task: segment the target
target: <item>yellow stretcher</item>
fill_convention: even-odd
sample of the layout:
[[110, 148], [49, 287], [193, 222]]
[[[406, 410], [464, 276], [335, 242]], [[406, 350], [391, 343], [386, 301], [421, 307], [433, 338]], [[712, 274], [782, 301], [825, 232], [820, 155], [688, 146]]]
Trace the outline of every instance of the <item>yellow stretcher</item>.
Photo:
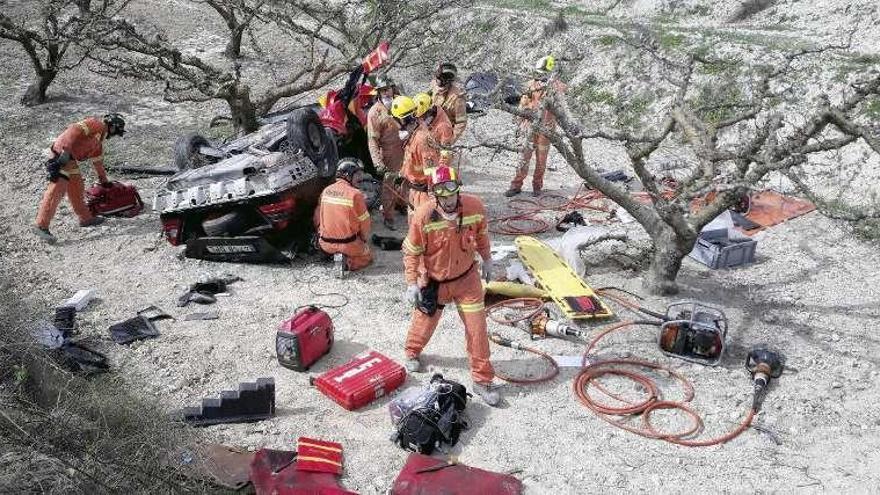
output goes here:
[[488, 283], [484, 283], [484, 288], [487, 294], [492, 294], [515, 298], [532, 298], [545, 299], [549, 298], [549, 294], [544, 290], [525, 284], [513, 282], [492, 281]]
[[515, 239], [519, 257], [523, 263], [530, 271], [540, 285], [558, 306], [566, 317], [573, 320], [580, 319], [603, 318], [612, 317], [613, 313], [607, 305], [597, 297], [591, 287], [587, 285], [555, 251], [543, 242], [535, 238], [527, 236], [520, 236]]

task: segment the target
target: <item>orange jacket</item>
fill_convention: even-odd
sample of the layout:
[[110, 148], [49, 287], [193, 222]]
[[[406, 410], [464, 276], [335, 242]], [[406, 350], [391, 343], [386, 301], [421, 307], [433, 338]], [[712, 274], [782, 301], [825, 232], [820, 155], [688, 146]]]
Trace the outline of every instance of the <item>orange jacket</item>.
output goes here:
[[467, 124], [466, 103], [466, 96], [464, 91], [456, 85], [452, 85], [447, 89], [441, 89], [434, 80], [431, 87], [433, 104], [443, 109], [447, 115], [448, 119], [454, 125], [452, 142], [457, 141], [464, 132]]
[[107, 182], [106, 173], [103, 162], [103, 143], [107, 133], [107, 128], [103, 121], [94, 117], [90, 117], [70, 125], [62, 134], [57, 137], [52, 146], [52, 150], [57, 156], [67, 151], [77, 163], [91, 159], [92, 163], [101, 182]]
[[423, 260], [427, 278], [443, 282], [463, 275], [475, 262], [475, 253], [479, 253], [483, 259], [490, 260], [490, 240], [488, 234], [488, 220], [484, 204], [478, 197], [466, 194], [460, 194], [460, 202], [457, 219], [453, 221], [445, 220], [440, 214], [435, 200], [428, 201], [416, 209], [410, 222], [408, 234], [403, 243], [405, 278], [407, 284], [415, 284], [418, 280], [420, 261]]
[[441, 150], [450, 140], [452, 133], [452, 129], [448, 119], [443, 117], [443, 112], [438, 111], [430, 126], [420, 123], [408, 142], [405, 149], [402, 174], [411, 184], [425, 184], [427, 180], [425, 169], [441, 165]]
[[436, 113], [429, 127], [436, 142], [443, 148], [451, 147], [455, 139], [454, 128], [449, 118], [446, 113], [438, 108]]
[[399, 171], [403, 163], [404, 149], [404, 143], [399, 136], [400, 127], [382, 102], [378, 101], [369, 110], [367, 121], [368, 149], [376, 168], [379, 172], [387, 170], [395, 172]]
[[[528, 85], [526, 91], [521, 97], [519, 108], [530, 110], [534, 110], [540, 108], [541, 103], [548, 91], [548, 89], [560, 95], [567, 91], [567, 86], [559, 80], [553, 79], [548, 82], [544, 82], [533, 79]], [[556, 118], [549, 109], [545, 109], [542, 115], [542, 123], [547, 127], [551, 129], [556, 126]], [[526, 120], [523, 124], [527, 124]]]
[[320, 201], [316, 216], [320, 237], [327, 242], [349, 242], [359, 238], [366, 241], [369, 237], [371, 227], [370, 216], [366, 206], [363, 193], [345, 180], [340, 178], [333, 184], [325, 188], [321, 195]]

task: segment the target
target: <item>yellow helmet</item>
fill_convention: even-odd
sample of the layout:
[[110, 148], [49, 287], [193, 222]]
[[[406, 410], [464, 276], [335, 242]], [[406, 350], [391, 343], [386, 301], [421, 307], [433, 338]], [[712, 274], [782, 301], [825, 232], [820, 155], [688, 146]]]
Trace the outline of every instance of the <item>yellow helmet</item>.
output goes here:
[[415, 101], [416, 107], [415, 116], [420, 117], [426, 113], [433, 105], [432, 97], [428, 94], [423, 92], [416, 94], [413, 98], [414, 103]]
[[551, 55], [547, 55], [538, 60], [535, 66], [535, 70], [540, 73], [548, 73], [553, 71], [555, 67], [555, 58]]
[[394, 98], [391, 105], [391, 113], [395, 118], [404, 119], [414, 115], [417, 109], [416, 103], [412, 98], [402, 95]]

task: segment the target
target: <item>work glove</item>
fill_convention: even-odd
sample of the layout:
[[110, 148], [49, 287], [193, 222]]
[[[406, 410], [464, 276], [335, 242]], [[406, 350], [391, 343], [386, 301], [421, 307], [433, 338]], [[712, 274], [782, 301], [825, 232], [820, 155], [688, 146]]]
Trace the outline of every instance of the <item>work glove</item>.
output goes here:
[[487, 259], [484, 259], [482, 263], [482, 276], [484, 280], [488, 283], [491, 277], [493, 269], [493, 262], [491, 258]]
[[421, 291], [417, 284], [408, 285], [404, 297], [406, 301], [414, 307], [418, 306], [420, 302], [421, 298]]

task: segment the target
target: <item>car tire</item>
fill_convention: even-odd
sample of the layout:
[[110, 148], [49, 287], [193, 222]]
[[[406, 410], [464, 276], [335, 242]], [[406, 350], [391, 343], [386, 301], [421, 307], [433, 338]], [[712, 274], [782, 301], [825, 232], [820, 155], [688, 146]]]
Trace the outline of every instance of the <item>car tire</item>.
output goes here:
[[207, 219], [203, 220], [202, 227], [206, 235], [210, 237], [229, 236], [234, 236], [240, 234], [248, 229], [249, 223], [243, 211], [235, 210], [215, 218]]
[[199, 149], [203, 146], [210, 146], [209, 141], [204, 137], [196, 133], [190, 133], [177, 139], [174, 146], [173, 164], [180, 171], [198, 168], [209, 162], [199, 153]]
[[292, 150], [301, 150], [317, 167], [320, 175], [326, 177], [329, 171], [335, 164], [332, 159], [336, 154], [336, 145], [330, 134], [322, 125], [316, 112], [309, 108], [303, 108], [293, 112], [288, 119], [287, 126], [287, 138], [288, 144]]

